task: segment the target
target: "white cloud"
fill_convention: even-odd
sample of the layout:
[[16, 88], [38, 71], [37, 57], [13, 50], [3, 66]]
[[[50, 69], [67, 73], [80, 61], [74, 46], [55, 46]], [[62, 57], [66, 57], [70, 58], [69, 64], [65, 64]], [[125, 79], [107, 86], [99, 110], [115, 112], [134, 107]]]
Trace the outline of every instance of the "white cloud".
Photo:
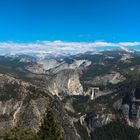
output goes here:
[[120, 41], [119, 46], [125, 46], [123, 47], [130, 46], [136, 46], [140, 45], [140, 42], [121, 42]]
[[131, 46], [132, 47], [139, 46], [140, 44], [140, 42], [125, 42], [115, 43], [102, 41], [88, 42], [66, 42], [58, 40], [54, 41], [38, 41], [34, 43], [26, 43], [8, 42], [0, 42], [0, 54], [1, 52], [4, 53], [38, 53], [42, 52], [47, 53], [56, 53], [61, 54], [63, 53], [68, 54], [66, 53], [72, 54], [83, 53], [87, 51], [91, 51], [96, 50], [101, 47], [105, 48], [114, 47], [127, 47]]

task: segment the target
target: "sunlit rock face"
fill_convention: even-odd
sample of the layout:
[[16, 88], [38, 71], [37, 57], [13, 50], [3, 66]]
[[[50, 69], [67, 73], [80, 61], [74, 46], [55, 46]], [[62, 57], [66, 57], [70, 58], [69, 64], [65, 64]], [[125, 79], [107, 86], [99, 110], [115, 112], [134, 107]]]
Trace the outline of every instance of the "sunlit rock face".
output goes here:
[[27, 70], [35, 74], [56, 74], [61, 71], [67, 69], [80, 69], [82, 70], [91, 65], [91, 61], [85, 60], [73, 60], [72, 58], [71, 62], [66, 62], [66, 61], [62, 59], [63, 60], [47, 59], [48, 60], [44, 59], [42, 60], [36, 61], [36, 63], [32, 63], [25, 67]]
[[79, 76], [77, 72], [75, 70], [71, 70], [67, 69], [69, 70], [64, 70], [60, 72], [53, 76], [54, 77], [50, 80], [49, 87], [49, 91], [54, 95], [62, 96], [60, 94], [60, 93], [64, 95], [82, 95], [83, 93], [83, 88], [79, 80]]

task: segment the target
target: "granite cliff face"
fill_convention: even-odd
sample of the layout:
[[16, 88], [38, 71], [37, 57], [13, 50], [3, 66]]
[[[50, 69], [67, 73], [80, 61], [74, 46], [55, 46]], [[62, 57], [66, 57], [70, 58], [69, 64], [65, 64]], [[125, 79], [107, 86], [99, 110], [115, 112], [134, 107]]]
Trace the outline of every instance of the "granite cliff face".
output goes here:
[[89, 137], [91, 136], [89, 135], [93, 132], [94, 132], [95, 129], [103, 126], [108, 124], [114, 120], [116, 119], [114, 114], [109, 113], [103, 114], [97, 113], [99, 114], [95, 114], [92, 112], [88, 112], [88, 113], [80, 117], [79, 121], [82, 126], [85, 127], [85, 128], [87, 132]]
[[91, 63], [91, 62], [87, 60], [74, 60], [72, 59], [68, 61], [69, 60], [62, 60], [64, 59], [57, 60], [53, 59], [47, 60], [43, 59], [41, 60], [35, 62], [37, 63], [32, 63], [25, 67], [27, 70], [35, 74], [56, 74], [62, 71], [62, 70], [69, 69], [73, 70], [76, 69], [84, 69], [92, 64]]
[[81, 84], [79, 79], [79, 75], [77, 71], [68, 69], [64, 70], [62, 70], [62, 71], [54, 75], [53, 76], [50, 80], [49, 85], [49, 91], [54, 95], [61, 96], [59, 97], [70, 95], [82, 95], [83, 93], [83, 88]]

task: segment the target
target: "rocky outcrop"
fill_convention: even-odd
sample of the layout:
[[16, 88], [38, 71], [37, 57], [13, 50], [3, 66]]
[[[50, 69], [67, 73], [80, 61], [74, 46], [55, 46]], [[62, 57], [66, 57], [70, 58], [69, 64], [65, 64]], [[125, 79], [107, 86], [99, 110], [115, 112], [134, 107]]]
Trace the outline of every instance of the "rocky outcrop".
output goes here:
[[[24, 126], [27, 127], [28, 127], [37, 131], [39, 126], [38, 125], [49, 102], [49, 100], [44, 96], [43, 98], [42, 96], [39, 92], [38, 88], [28, 83], [21, 81], [23, 80], [16, 79], [10, 76], [6, 75], [0, 74], [0, 119], [1, 123], [0, 124], [0, 128], [3, 129], [7, 128], [10, 126], [12, 127], [17, 125], [18, 122], [22, 121]], [[42, 102], [43, 100], [43, 104], [42, 105], [38, 105]]]
[[45, 74], [45, 73], [49, 74], [53, 75], [51, 74], [56, 74], [61, 71], [67, 69], [80, 69], [82, 70], [91, 65], [91, 62], [87, 60], [73, 60], [71, 61], [73, 62], [69, 63], [64, 60], [60, 60], [58, 61], [54, 59], [51, 59], [47, 60], [42, 60], [38, 61], [35, 63], [33, 63], [25, 67], [27, 70], [33, 73], [38, 74]]
[[126, 95], [123, 99], [118, 101], [114, 104], [116, 109], [120, 110], [122, 116], [126, 121], [128, 124], [129, 125], [133, 127], [140, 128], [140, 88], [136, 88], [130, 95]]
[[44, 69], [42, 64], [31, 64], [33, 65], [26, 66], [26, 69], [30, 72], [34, 73], [35, 74], [45, 74], [46, 73], [45, 69]]
[[[52, 65], [55, 67], [50, 67], [50, 69], [47, 69], [47, 73], [50, 74], [55, 74], [63, 70], [68, 69], [74, 70], [75, 69], [81, 69], [82, 70], [89, 66], [91, 63], [90, 61], [86, 60], [72, 60], [72, 62], [71, 63], [65, 62], [63, 59], [63, 61], [55, 63], [55, 65]], [[54, 64], [54, 60], [50, 60], [53, 61]]]
[[96, 128], [101, 127], [104, 125], [108, 124], [114, 120], [115, 120], [115, 115], [110, 113], [102, 114], [103, 115], [99, 114], [95, 114], [92, 112], [88, 112], [88, 113], [82, 116], [81, 116], [79, 120], [81, 125], [85, 127], [89, 137], [90, 137], [90, 135]]
[[40, 123], [44, 115], [43, 115], [48, 105], [49, 106], [51, 107], [55, 115], [57, 121], [62, 131], [64, 139], [67, 140], [73, 139], [78, 140], [80, 140], [80, 138], [75, 130], [72, 121], [71, 123], [71, 119], [66, 113], [62, 103], [58, 99], [54, 99], [54, 98], [47, 90], [43, 90], [36, 86], [23, 81], [4, 74], [0, 74], [0, 129], [6, 130], [15, 126], [21, 127], [25, 129], [28, 128], [38, 132]]
[[114, 71], [111, 72], [107, 74], [101, 75], [103, 76], [97, 76], [94, 78], [92, 78], [94, 79], [88, 82], [89, 83], [93, 83], [95, 85], [101, 85], [99, 84], [106, 85], [108, 83], [115, 84], [119, 83], [125, 80], [126, 78], [118, 72]]
[[64, 96], [71, 95], [82, 95], [83, 93], [83, 88], [80, 82], [78, 73], [76, 72], [78, 71], [68, 69], [66, 70], [64, 70], [58, 73], [51, 78], [48, 84], [49, 84], [49, 91], [54, 95], [60, 96], [60, 98], [62, 94]]

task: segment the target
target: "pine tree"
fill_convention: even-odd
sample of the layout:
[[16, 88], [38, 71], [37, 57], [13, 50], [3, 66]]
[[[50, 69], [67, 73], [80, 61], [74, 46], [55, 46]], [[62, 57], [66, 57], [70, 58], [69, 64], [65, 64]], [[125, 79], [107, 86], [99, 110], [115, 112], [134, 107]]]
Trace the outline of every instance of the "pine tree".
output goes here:
[[41, 140], [62, 140], [62, 136], [59, 128], [55, 120], [54, 115], [50, 107], [48, 107], [45, 114], [43, 119], [42, 122], [41, 126], [40, 127], [39, 135]]

